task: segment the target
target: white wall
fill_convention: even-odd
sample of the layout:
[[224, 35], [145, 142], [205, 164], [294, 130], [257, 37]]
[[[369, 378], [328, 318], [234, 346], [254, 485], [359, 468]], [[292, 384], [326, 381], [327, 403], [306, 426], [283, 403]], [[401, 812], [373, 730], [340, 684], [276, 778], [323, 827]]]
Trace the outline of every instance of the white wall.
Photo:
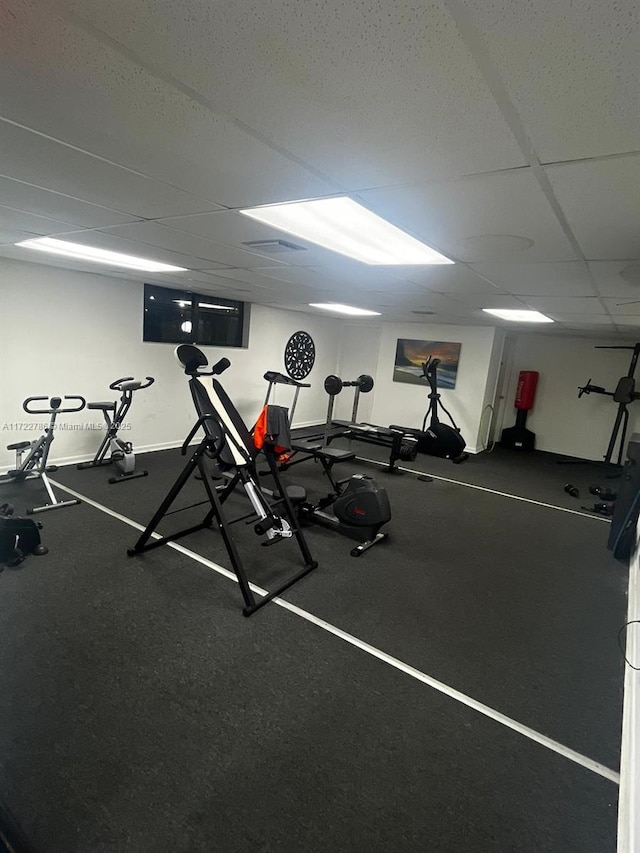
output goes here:
[[[450, 410], [466, 441], [470, 452], [476, 452], [479, 447], [479, 433], [482, 427], [485, 433], [487, 419], [482, 417], [484, 406], [493, 400], [503, 338], [502, 332], [491, 327], [477, 327], [425, 324], [408, 324], [392, 323], [366, 327], [355, 323], [347, 325], [343, 333], [340, 367], [342, 378], [353, 379], [362, 372], [374, 376], [375, 386], [371, 393], [362, 396], [358, 419], [386, 426], [396, 422], [404, 426], [421, 427], [428, 404], [428, 385], [421, 386], [392, 382], [397, 340], [403, 338], [461, 342], [461, 350], [459, 367], [455, 390], [440, 389], [442, 402]], [[353, 394], [351, 390], [347, 389], [338, 397], [336, 408], [339, 417], [350, 417]], [[442, 419], [449, 422], [443, 412]]]
[[[536, 433], [536, 449], [596, 460], [602, 459], [605, 454], [618, 407], [610, 397], [593, 394], [578, 399], [578, 386], [584, 385], [590, 377], [593, 383], [612, 391], [621, 375], [626, 374], [632, 354], [631, 350], [610, 350], [593, 348], [605, 345], [626, 345], [626, 341], [561, 337], [529, 334], [520, 334], [516, 340], [513, 367], [506, 388], [507, 402], [502, 426], [512, 426], [515, 422], [516, 411], [513, 407], [518, 376], [521, 370], [536, 370], [540, 374], [533, 408], [528, 416], [527, 427]], [[631, 404], [628, 436], [640, 429], [640, 402]]]
[[[8, 428], [13, 422], [36, 423], [44, 419], [25, 415], [21, 405], [26, 396], [80, 394], [88, 400], [110, 400], [113, 393], [108, 390], [109, 383], [120, 376], [155, 376], [155, 385], [136, 396], [128, 419], [132, 428], [126, 434], [140, 451], [179, 445], [195, 420], [186, 378], [175, 361], [173, 345], [142, 342], [143, 284], [136, 282], [4, 259], [0, 263], [0, 469], [13, 467], [13, 453], [5, 450], [7, 444], [36, 437], [38, 432]], [[225, 355], [232, 362], [222, 381], [243, 416], [251, 425], [262, 405], [267, 388], [262, 376], [267, 369], [284, 371], [283, 352], [288, 337], [299, 328], [310, 332], [316, 345], [316, 362], [308, 380], [316, 387], [302, 390], [295, 416], [297, 425], [324, 421], [327, 399], [321, 385], [326, 374], [337, 372], [341, 320], [252, 305], [249, 348], [204, 348], [210, 363]], [[77, 461], [93, 457], [102, 433], [86, 428], [76, 431], [59, 429], [51, 451], [51, 461]], [[101, 424], [101, 413], [87, 411], [58, 418], [61, 425]], [[292, 396], [282, 388], [272, 401], [289, 406]]]

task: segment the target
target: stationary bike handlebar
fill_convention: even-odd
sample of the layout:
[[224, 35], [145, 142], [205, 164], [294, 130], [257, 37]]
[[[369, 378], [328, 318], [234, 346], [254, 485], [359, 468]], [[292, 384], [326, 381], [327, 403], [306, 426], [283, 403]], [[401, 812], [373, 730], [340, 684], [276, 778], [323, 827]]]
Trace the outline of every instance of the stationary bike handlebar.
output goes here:
[[124, 377], [114, 381], [114, 382], [109, 385], [109, 389], [119, 392], [126, 390], [132, 391], [139, 390], [150, 387], [154, 383], [155, 379], [153, 377], [147, 376], [144, 381], [142, 380], [135, 380], [134, 377]]
[[[38, 396], [29, 397], [23, 403], [23, 407], [24, 411], [32, 415], [69, 413], [81, 411], [85, 407], [86, 402], [84, 397], [75, 395], [66, 395], [62, 398], [58, 397]], [[41, 401], [44, 400], [49, 401], [49, 408], [30, 408], [29, 404], [35, 401]], [[80, 406], [60, 408], [63, 400], [75, 400], [80, 401]]]

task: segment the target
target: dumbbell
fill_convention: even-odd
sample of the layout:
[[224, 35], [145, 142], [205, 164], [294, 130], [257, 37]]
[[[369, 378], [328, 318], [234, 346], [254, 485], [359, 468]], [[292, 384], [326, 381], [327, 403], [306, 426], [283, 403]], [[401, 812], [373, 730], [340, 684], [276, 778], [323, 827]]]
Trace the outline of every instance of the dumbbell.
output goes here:
[[597, 485], [593, 485], [589, 487], [589, 493], [595, 496], [599, 496], [602, 501], [607, 502], [614, 502], [617, 498], [617, 493], [607, 488], [603, 488]]
[[344, 387], [357, 387], [361, 393], [368, 393], [374, 388], [374, 380], [370, 375], [362, 374], [356, 380], [350, 381], [344, 381], [339, 377], [335, 375], [330, 375], [325, 378], [324, 383], [324, 389], [330, 396], [334, 396], [340, 393]]

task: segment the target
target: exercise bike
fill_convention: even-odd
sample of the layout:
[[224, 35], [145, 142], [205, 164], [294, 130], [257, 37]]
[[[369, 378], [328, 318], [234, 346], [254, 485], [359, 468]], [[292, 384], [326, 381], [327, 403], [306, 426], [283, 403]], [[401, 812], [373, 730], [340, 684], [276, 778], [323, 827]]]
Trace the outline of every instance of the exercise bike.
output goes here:
[[[6, 449], [15, 451], [16, 455], [15, 468], [0, 477], [0, 481], [8, 481], [16, 483], [31, 479], [40, 478], [49, 496], [50, 503], [27, 509], [28, 515], [81, 503], [76, 499], [58, 502], [46, 473], [57, 471], [57, 466], [48, 466], [47, 462], [51, 444], [55, 437], [55, 424], [57, 415], [78, 412], [85, 408], [86, 402], [82, 396], [72, 395], [63, 398], [40, 396], [26, 398], [23, 404], [24, 411], [32, 415], [50, 415], [49, 423], [40, 437], [32, 442], [26, 441], [9, 445]], [[31, 403], [48, 399], [49, 404], [48, 408], [33, 408]], [[62, 408], [62, 399], [79, 401], [78, 405]]]
[[[370, 476], [355, 474], [345, 479], [335, 480], [331, 470], [336, 463], [355, 460], [355, 453], [349, 450], [338, 449], [316, 442], [289, 440], [290, 449], [279, 462], [279, 469], [283, 470], [307, 460], [319, 462], [331, 486], [331, 491], [325, 496], [316, 501], [308, 500], [306, 490], [300, 485], [287, 485], [286, 491], [296, 511], [301, 524], [317, 523], [359, 542], [350, 552], [351, 556], [358, 557], [367, 550], [388, 537], [388, 532], [381, 532], [381, 527], [391, 520], [391, 510], [386, 490]], [[300, 389], [311, 386], [274, 371], [268, 371], [263, 375], [269, 384], [264, 407], [268, 405], [274, 385], [284, 385], [296, 388], [288, 420], [292, 420]], [[373, 388], [373, 381], [370, 377], [366, 378]], [[335, 394], [331, 394], [331, 411]], [[336, 376], [329, 378], [341, 382]], [[254, 426], [254, 442], [256, 439], [256, 430]]]
[[[429, 405], [420, 430], [391, 425], [391, 429], [402, 430], [406, 433], [415, 437], [418, 442], [417, 448], [419, 452], [442, 458], [446, 458], [457, 464], [467, 460], [469, 455], [464, 452], [466, 443], [451, 414], [442, 403], [437, 384], [437, 369], [442, 359], [430, 357], [422, 364], [423, 376], [430, 386]], [[440, 421], [438, 415], [438, 404], [451, 421], [451, 426]], [[430, 423], [426, 426], [430, 416]]]
[[135, 471], [135, 453], [131, 442], [125, 442], [118, 437], [118, 433], [131, 406], [134, 392], [150, 387], [155, 381], [153, 377], [147, 376], [145, 381], [136, 380], [131, 377], [120, 378], [109, 385], [109, 388], [121, 394], [120, 400], [112, 402], [91, 402], [86, 405], [88, 409], [102, 411], [106, 424], [107, 431], [92, 461], [77, 464], [77, 470], [114, 464], [120, 473], [107, 481], [112, 484], [147, 476], [149, 471]]

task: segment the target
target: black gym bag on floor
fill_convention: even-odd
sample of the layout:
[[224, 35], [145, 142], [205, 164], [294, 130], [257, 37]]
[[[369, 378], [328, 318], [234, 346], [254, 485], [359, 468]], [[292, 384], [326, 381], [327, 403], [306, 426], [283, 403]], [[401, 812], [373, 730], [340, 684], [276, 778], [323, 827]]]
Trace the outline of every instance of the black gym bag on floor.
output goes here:
[[9, 504], [2, 504], [0, 508], [0, 572], [4, 565], [16, 566], [23, 562], [29, 554], [36, 554], [41, 555], [47, 553], [47, 549], [42, 545], [39, 531], [41, 525], [32, 520], [19, 517], [13, 517], [13, 507]]

